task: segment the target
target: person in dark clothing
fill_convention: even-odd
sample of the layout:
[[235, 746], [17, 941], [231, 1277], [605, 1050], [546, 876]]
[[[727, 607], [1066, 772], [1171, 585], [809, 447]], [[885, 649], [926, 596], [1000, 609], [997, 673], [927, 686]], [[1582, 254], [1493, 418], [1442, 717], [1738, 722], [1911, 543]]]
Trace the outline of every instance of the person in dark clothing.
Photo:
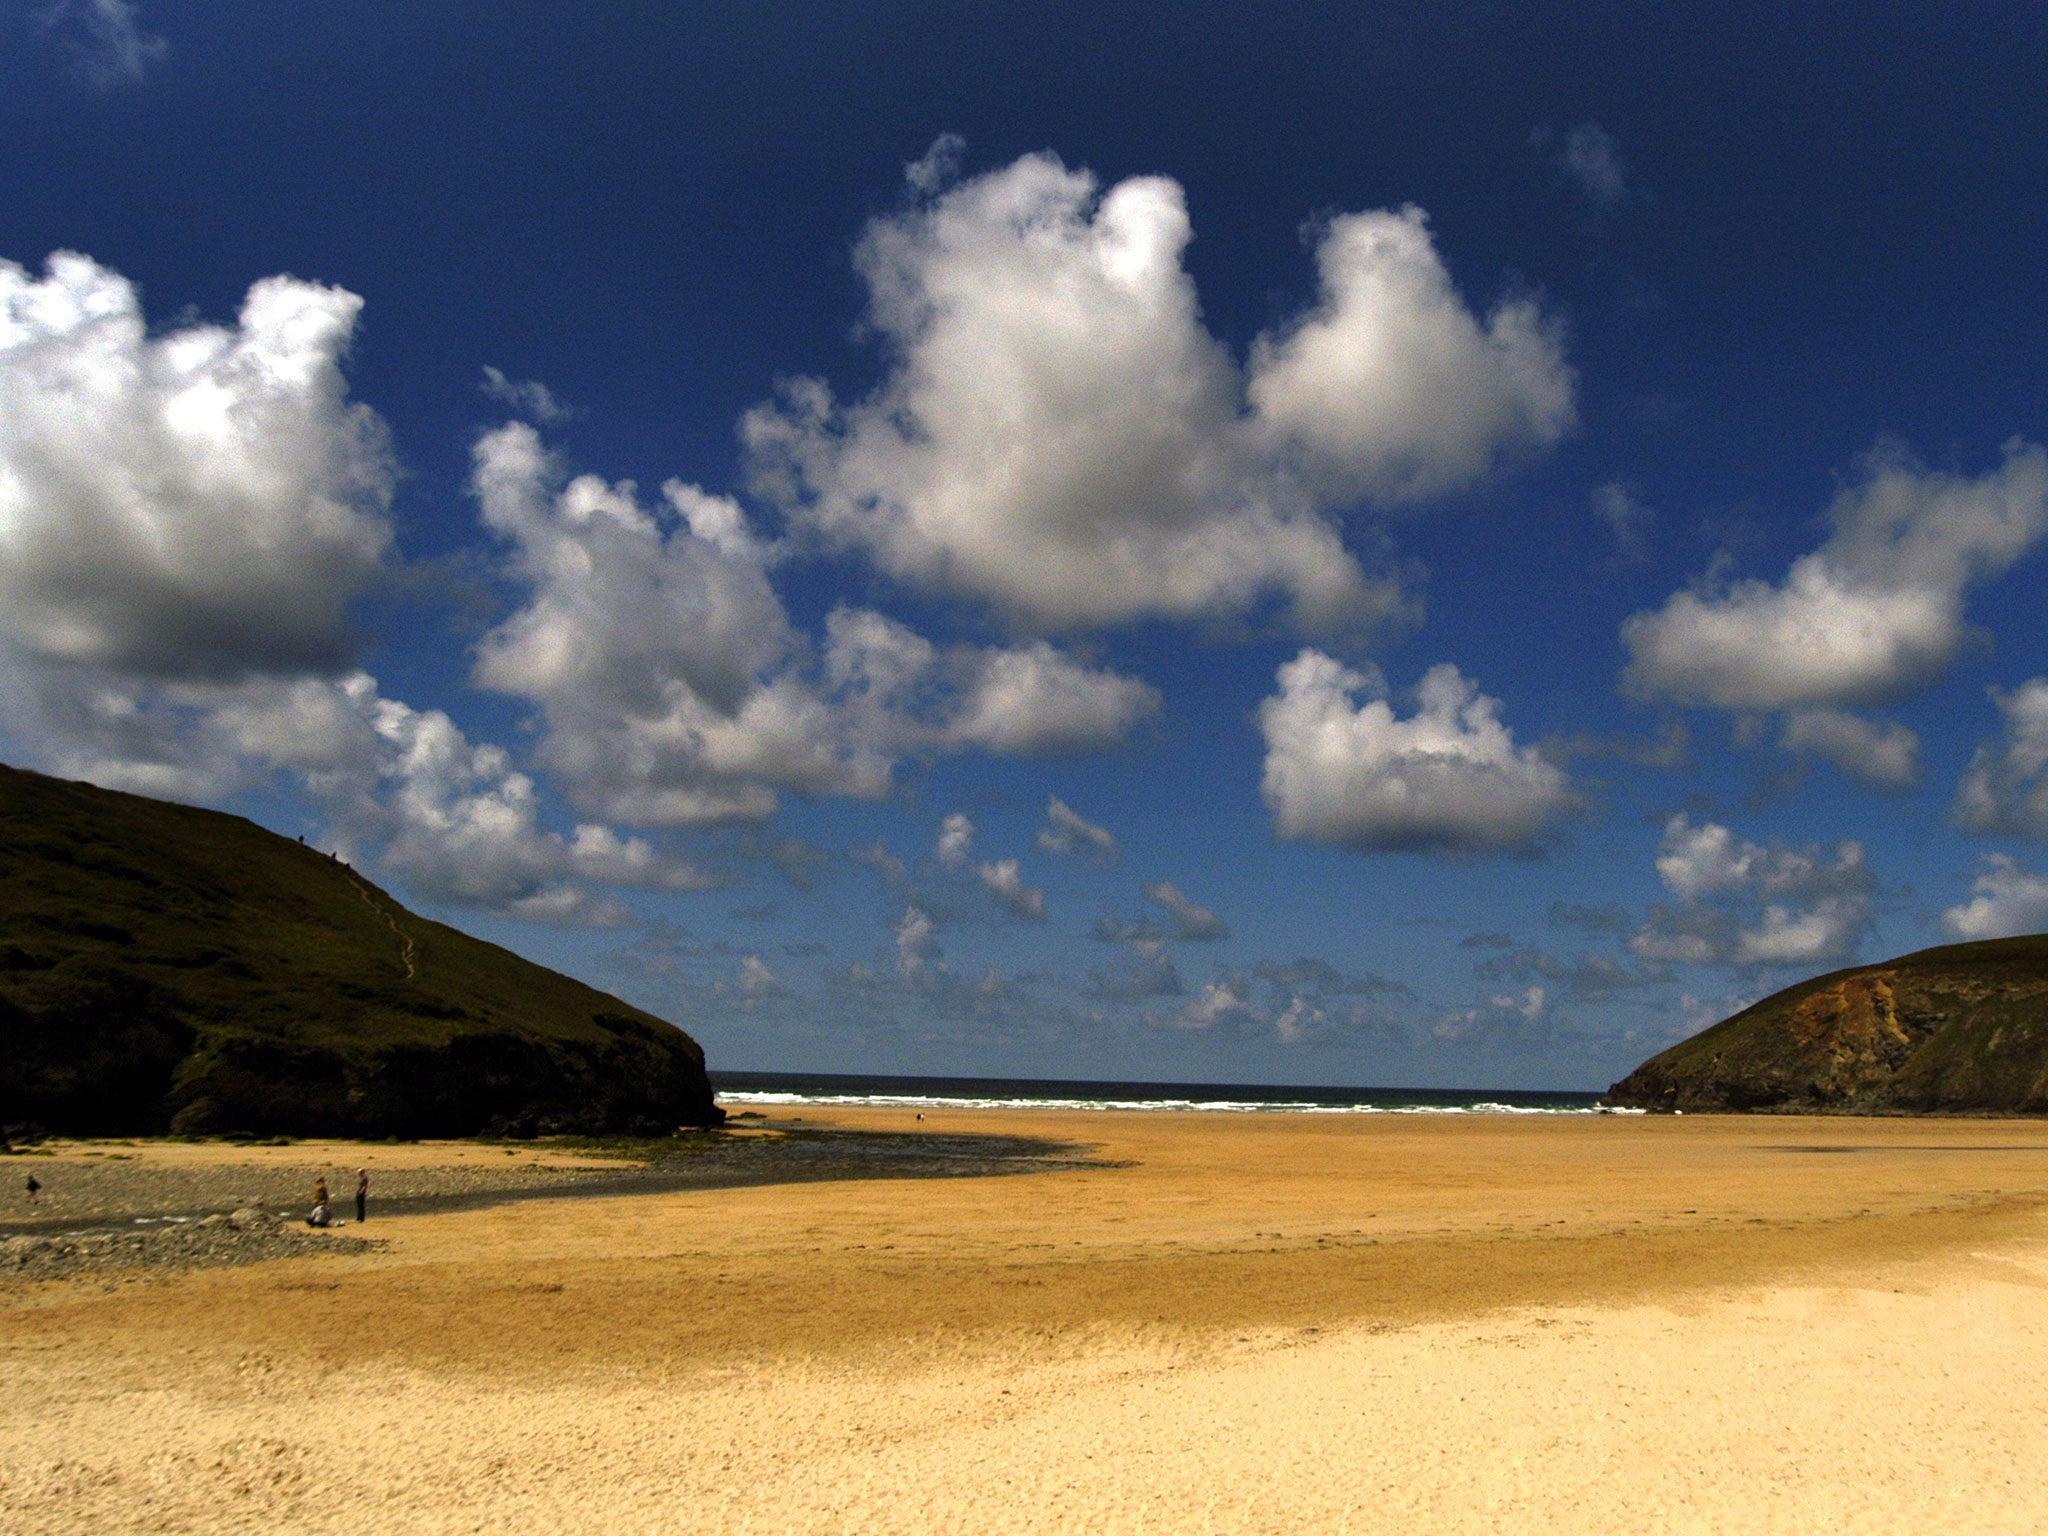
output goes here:
[[33, 1174], [29, 1174], [26, 1181], [26, 1189], [29, 1205], [34, 1206], [39, 1203], [39, 1193], [42, 1186]]
[[359, 1224], [366, 1221], [366, 1207], [369, 1182], [366, 1169], [359, 1168], [355, 1196], [356, 1218]]

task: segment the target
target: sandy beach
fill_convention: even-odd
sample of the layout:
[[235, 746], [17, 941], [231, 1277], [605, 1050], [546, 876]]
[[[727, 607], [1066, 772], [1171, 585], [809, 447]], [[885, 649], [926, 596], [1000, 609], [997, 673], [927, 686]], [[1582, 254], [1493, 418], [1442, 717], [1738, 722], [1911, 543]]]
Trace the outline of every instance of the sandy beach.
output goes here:
[[[838, 1110], [804, 1117], [857, 1129], [1016, 1134], [1087, 1146], [1091, 1163], [1005, 1177], [820, 1182], [544, 1200], [400, 1216], [332, 1234], [330, 1253], [135, 1278], [84, 1278], [1, 1289], [0, 1501], [10, 1531], [1574, 1531], [2034, 1531], [2048, 1475], [2048, 1124], [1992, 1121], [1143, 1114]], [[291, 1168], [444, 1166], [438, 1149], [136, 1145], [7, 1161], [55, 1188], [87, 1161]]]

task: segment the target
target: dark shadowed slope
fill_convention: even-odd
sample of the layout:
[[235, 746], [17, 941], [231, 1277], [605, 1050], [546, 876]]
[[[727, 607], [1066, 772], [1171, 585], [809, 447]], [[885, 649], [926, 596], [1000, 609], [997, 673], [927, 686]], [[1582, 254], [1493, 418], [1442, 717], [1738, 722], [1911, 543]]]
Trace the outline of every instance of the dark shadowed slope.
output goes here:
[[717, 1120], [699, 1046], [679, 1029], [608, 995], [407, 910], [345, 865], [241, 818], [0, 767], [0, 1125], [26, 1123], [68, 1132], [145, 1133], [174, 1129], [411, 1136], [537, 1130], [662, 1132]]
[[1786, 989], [1645, 1062], [1610, 1090], [1611, 1104], [1662, 1109], [1866, 1113], [2048, 1113], [2048, 936], [2030, 936], [1939, 947], [1876, 965], [1836, 972]]

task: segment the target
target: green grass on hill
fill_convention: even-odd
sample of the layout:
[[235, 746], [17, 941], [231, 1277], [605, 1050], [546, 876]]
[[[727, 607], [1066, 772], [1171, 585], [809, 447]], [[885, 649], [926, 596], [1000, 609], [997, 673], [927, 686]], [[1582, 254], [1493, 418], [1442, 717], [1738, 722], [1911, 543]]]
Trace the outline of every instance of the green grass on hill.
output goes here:
[[712, 1117], [700, 1050], [679, 1029], [604, 993], [410, 911], [345, 864], [238, 817], [95, 788], [0, 766], [0, 1121], [97, 1131], [232, 1128], [300, 1133], [466, 1134], [492, 1127], [663, 1131]]
[[1806, 1110], [1883, 1113], [2048, 1113], [2048, 935], [2031, 935], [1935, 947], [1877, 964], [1828, 973], [1785, 989], [1652, 1057], [1609, 1091], [1612, 1102], [1665, 1108]]

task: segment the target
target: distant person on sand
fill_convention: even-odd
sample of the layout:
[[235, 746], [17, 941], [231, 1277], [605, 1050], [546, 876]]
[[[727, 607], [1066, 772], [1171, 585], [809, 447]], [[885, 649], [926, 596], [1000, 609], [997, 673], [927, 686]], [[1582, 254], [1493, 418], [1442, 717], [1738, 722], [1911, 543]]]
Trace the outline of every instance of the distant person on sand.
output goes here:
[[325, 1205], [329, 1203], [330, 1198], [327, 1184], [323, 1174], [317, 1178], [314, 1193], [314, 1201], [316, 1205]]
[[42, 1186], [34, 1175], [29, 1174], [26, 1181], [26, 1188], [28, 1203], [32, 1206], [39, 1204], [39, 1193]]
[[359, 1224], [366, 1222], [366, 1206], [369, 1183], [366, 1168], [359, 1168], [355, 1196], [356, 1218]]

